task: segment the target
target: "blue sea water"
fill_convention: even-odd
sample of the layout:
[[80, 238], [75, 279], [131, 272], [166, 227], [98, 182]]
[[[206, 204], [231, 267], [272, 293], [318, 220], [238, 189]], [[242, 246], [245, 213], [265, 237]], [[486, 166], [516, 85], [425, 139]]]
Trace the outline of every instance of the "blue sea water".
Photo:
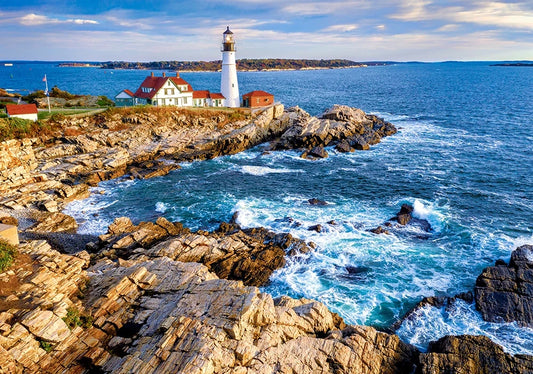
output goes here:
[[[238, 73], [241, 92], [262, 89], [273, 93], [286, 106], [298, 105], [315, 116], [334, 104], [347, 104], [381, 116], [395, 124], [401, 130], [368, 151], [340, 154], [329, 148], [330, 158], [317, 161], [302, 160], [297, 151], [263, 153], [265, 145], [236, 155], [207, 161], [187, 163], [167, 176], [143, 181], [106, 181], [95, 188], [105, 192], [71, 204], [66, 210], [80, 221], [82, 233], [102, 233], [115, 217], [128, 216], [138, 220], [152, 220], [161, 215], [195, 229], [212, 229], [239, 210], [239, 223], [245, 227], [264, 226], [278, 232], [288, 232], [319, 245], [314, 252], [291, 260], [286, 267], [275, 272], [264, 291], [274, 294], [319, 299], [351, 323], [388, 327], [425, 296], [450, 295], [472, 290], [479, 272], [500, 258], [509, 259], [511, 251], [519, 245], [533, 242], [533, 69], [514, 67], [491, 67], [489, 62], [472, 63], [401, 64], [390, 66], [335, 70]], [[483, 321], [474, 306], [459, 302], [448, 308], [423, 308], [416, 320], [405, 322], [398, 332], [403, 339], [424, 349], [429, 341], [448, 334], [486, 334], [513, 353], [533, 354], [533, 330], [510, 324], [491, 324]], [[123, 88], [135, 89], [146, 75], [146, 71], [113, 71], [90, 68], [59, 68], [49, 64], [16, 64], [12, 68], [0, 67], [0, 87], [17, 90], [42, 88], [42, 76], [47, 73], [49, 84], [79, 94], [102, 94], [112, 97]], [[414, 228], [407, 228], [388, 235], [376, 235], [368, 231], [394, 216], [405, 202], [415, 204], [415, 216], [429, 220], [434, 230], [428, 235]], [[182, 73], [196, 89], [218, 90], [218, 73]], [[306, 201], [311, 198], [326, 199], [328, 206], [310, 206]], [[315, 224], [322, 224], [326, 231], [318, 233], [306, 229]], [[359, 267], [360, 273], [350, 275], [346, 266]]]

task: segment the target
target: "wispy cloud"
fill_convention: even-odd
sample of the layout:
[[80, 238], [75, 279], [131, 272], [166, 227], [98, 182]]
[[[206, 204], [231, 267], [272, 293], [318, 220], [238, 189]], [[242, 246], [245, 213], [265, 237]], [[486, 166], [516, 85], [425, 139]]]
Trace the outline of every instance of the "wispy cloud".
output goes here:
[[284, 6], [281, 10], [283, 12], [294, 14], [301, 16], [310, 15], [322, 15], [333, 14], [341, 12], [351, 11], [354, 9], [366, 9], [371, 6], [370, 2], [365, 0], [347, 0], [345, 1], [333, 1], [329, 2], [325, 1], [311, 2], [313, 1], [294, 2], [289, 5]]
[[355, 30], [359, 27], [357, 24], [341, 24], [339, 25], [333, 25], [326, 28], [322, 31], [329, 32], [347, 32]]
[[492, 1], [483, 1], [473, 2], [469, 8], [466, 6], [440, 6], [429, 1], [425, 0], [404, 0], [401, 12], [391, 15], [390, 18], [406, 21], [416, 21], [443, 20], [454, 23], [466, 23], [506, 28], [519, 29], [526, 29], [533, 30], [533, 11], [521, 3], [511, 3]]
[[38, 26], [48, 24], [75, 24], [79, 25], [88, 24], [98, 24], [99, 22], [95, 20], [78, 18], [70, 18], [64, 19], [52, 18], [45, 16], [31, 13], [23, 16], [19, 18], [19, 23], [26, 26]]

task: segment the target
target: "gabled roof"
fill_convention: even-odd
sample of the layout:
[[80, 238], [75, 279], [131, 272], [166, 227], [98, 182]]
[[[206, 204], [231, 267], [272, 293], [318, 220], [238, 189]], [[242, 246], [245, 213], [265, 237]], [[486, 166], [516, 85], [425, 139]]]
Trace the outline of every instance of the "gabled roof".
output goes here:
[[193, 89], [191, 85], [183, 79], [179, 77], [168, 77], [177, 85], [187, 85], [187, 91], [193, 91]]
[[273, 95], [267, 92], [260, 90], [255, 90], [257, 91], [252, 91], [243, 95], [243, 99], [245, 97], [257, 97], [272, 96], [273, 98]]
[[7, 104], [6, 107], [7, 112], [10, 116], [12, 115], [33, 114], [37, 114], [38, 112], [37, 108], [35, 104]]
[[199, 90], [193, 92], [193, 99], [225, 99], [225, 97], [220, 93], [212, 93], [208, 90]]
[[[178, 77], [158, 77], [151, 75], [153, 76], [148, 76], [137, 90], [134, 95], [136, 97], [146, 99], [152, 99], [155, 95], [166, 83], [169, 79], [176, 85], [187, 85], [187, 91], [193, 91], [192, 86], [187, 82], [183, 79]], [[143, 87], [152, 89], [149, 92], [143, 92], [142, 89]]]
[[210, 97], [210, 92], [207, 90], [196, 90], [198, 91], [193, 91], [193, 99], [206, 99]]
[[124, 89], [123, 92], [124, 92], [130, 96], [133, 97], [134, 95], [134, 93], [127, 89]]

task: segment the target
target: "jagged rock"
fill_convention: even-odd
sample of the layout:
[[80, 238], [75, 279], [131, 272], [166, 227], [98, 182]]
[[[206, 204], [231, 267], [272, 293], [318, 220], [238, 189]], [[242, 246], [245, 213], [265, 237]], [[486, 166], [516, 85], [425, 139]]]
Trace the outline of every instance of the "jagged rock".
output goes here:
[[57, 212], [53, 213], [44, 213], [44, 212], [38, 216], [38, 222], [27, 230], [30, 231], [39, 233], [58, 232], [74, 232], [77, 230], [78, 226], [74, 218], [68, 215], [61, 213]]
[[326, 156], [323, 148], [331, 144], [336, 144], [337, 151], [348, 152], [357, 149], [368, 149], [371, 144], [377, 144], [383, 136], [387, 136], [396, 132], [395, 126], [375, 116], [367, 115], [359, 109], [336, 105], [327, 111], [319, 118], [313, 117], [298, 109], [292, 112], [293, 116], [291, 125], [283, 134], [278, 141], [271, 145], [271, 149], [305, 149], [314, 151], [305, 151], [301, 156], [305, 158], [309, 156], [317, 158], [322, 158]]
[[346, 153], [352, 152], [356, 149], [346, 140], [342, 140], [335, 146], [335, 150], [339, 151], [337, 152]]
[[7, 215], [0, 216], [0, 224], [10, 225], [14, 226], [18, 226], [18, 221], [15, 217], [5, 214]]
[[378, 226], [378, 227], [374, 229], [370, 229], [369, 231], [376, 234], [389, 234], [391, 233], [387, 230], [382, 227], [384, 226]]
[[317, 231], [315, 232], [319, 233], [323, 231], [323, 226], [319, 224], [315, 224], [317, 225], [313, 225], [309, 227], [308, 228], [309, 231]]
[[412, 213], [414, 209], [412, 205], [406, 204], [402, 204], [401, 208], [399, 212], [396, 216], [391, 219], [396, 221], [401, 225], [407, 225], [412, 219]]
[[509, 265], [501, 264], [501, 262], [496, 266], [486, 268], [476, 280], [475, 295], [476, 307], [481, 313], [485, 320], [493, 322], [499, 322], [503, 321], [508, 322], [516, 321], [527, 326], [533, 326], [533, 245], [524, 245], [513, 251]]
[[35, 309], [27, 315], [21, 320], [21, 324], [27, 328], [36, 337], [45, 341], [56, 343], [62, 342], [70, 336], [70, 330], [63, 320], [52, 312], [53, 311]]
[[317, 146], [303, 153], [302, 153], [301, 157], [304, 158], [327, 158], [328, 154], [326, 150], [321, 146]]
[[310, 205], [319, 206], [324, 206], [329, 204], [325, 201], [316, 198], [312, 198], [308, 200], [308, 202]]
[[435, 342], [430, 343], [427, 353], [420, 353], [420, 364], [417, 373], [424, 374], [465, 373], [473, 374], [496, 373], [533, 373], [533, 357], [520, 355], [514, 356], [504, 352], [501, 346], [494, 343], [488, 338], [484, 336], [467, 336], [447, 336], [442, 338]]

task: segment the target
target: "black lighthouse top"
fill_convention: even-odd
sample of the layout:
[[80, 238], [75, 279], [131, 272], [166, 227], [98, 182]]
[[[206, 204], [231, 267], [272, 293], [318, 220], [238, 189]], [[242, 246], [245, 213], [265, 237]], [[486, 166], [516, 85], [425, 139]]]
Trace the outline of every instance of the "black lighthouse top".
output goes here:
[[223, 51], [235, 51], [235, 44], [233, 36], [233, 32], [229, 29], [228, 25], [226, 30], [223, 34]]

